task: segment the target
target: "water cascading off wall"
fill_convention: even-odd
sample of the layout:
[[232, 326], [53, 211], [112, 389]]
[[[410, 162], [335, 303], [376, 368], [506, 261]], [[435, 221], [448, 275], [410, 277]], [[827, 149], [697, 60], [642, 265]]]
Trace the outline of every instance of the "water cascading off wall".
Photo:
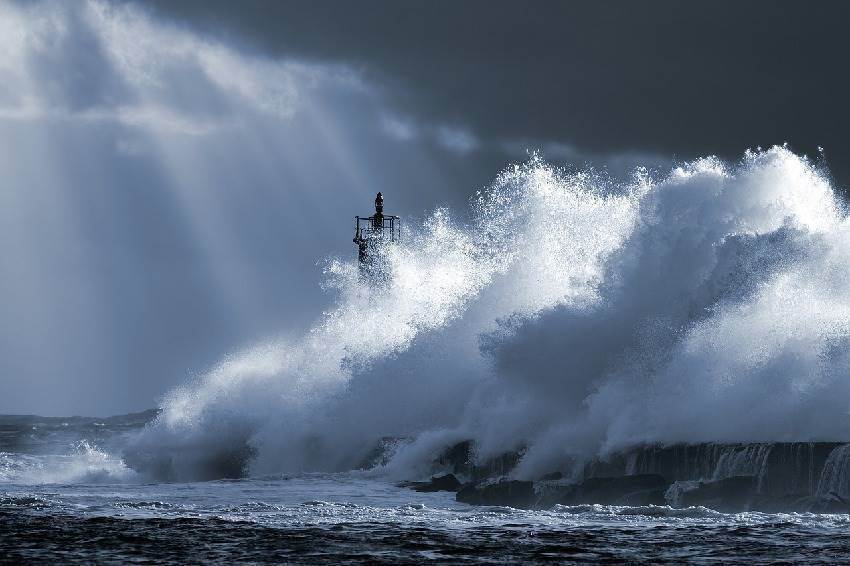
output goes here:
[[700, 159], [659, 175], [637, 170], [629, 183], [618, 183], [595, 171], [564, 172], [537, 158], [503, 171], [489, 188], [472, 199], [472, 222], [462, 226], [443, 208], [406, 233], [402, 244], [387, 251], [393, 277], [385, 287], [371, 289], [358, 283], [356, 257], [327, 261], [325, 285], [338, 294], [335, 307], [321, 315], [307, 336], [287, 343], [269, 343], [227, 358], [204, 377], [172, 392], [164, 402], [162, 415], [126, 448], [128, 464], [158, 476], [191, 479], [224, 475], [352, 469], [382, 437], [404, 437], [384, 471], [393, 476], [424, 474], [436, 454], [457, 441], [472, 438], [482, 459], [522, 446], [528, 448], [515, 473], [521, 477], [544, 473], [576, 458], [607, 453], [643, 443], [813, 441], [844, 441], [850, 438], [850, 340], [850, 284], [845, 275], [850, 256], [850, 232], [843, 205], [819, 165], [782, 147], [761, 152], [749, 152], [734, 166], [713, 158]]

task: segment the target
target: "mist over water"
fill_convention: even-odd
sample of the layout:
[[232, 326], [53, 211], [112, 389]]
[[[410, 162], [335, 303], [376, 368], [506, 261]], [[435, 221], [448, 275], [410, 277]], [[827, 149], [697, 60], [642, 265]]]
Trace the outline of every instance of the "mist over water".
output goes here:
[[449, 210], [438, 210], [416, 227], [408, 227], [401, 245], [384, 250], [391, 275], [383, 285], [370, 286], [359, 279], [355, 257], [327, 261], [325, 285], [338, 299], [305, 336], [264, 344], [227, 358], [206, 375], [168, 394], [160, 417], [135, 439], [124, 455], [131, 465], [170, 479], [199, 479], [243, 469], [250, 474], [341, 470], [354, 468], [383, 436], [408, 438], [384, 471], [396, 477], [427, 473], [430, 460], [453, 441], [475, 439], [480, 458], [527, 445], [517, 476], [543, 473], [572, 457], [589, 456], [644, 442], [719, 441], [846, 440], [848, 436], [850, 287], [845, 273], [850, 257], [850, 236], [843, 208], [818, 164], [778, 146], [767, 151], [749, 152], [734, 166], [708, 157], [657, 175], [638, 169], [629, 183], [618, 183], [591, 170], [566, 173], [536, 157], [508, 169], [471, 202], [473, 222], [460, 226]]

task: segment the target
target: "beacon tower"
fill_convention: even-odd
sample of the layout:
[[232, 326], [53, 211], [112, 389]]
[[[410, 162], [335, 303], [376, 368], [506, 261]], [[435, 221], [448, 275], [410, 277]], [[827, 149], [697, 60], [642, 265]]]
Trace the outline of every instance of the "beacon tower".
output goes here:
[[358, 246], [358, 258], [361, 270], [372, 270], [376, 267], [375, 260], [381, 246], [388, 242], [397, 242], [400, 238], [400, 217], [393, 215], [385, 215], [383, 211], [383, 198], [382, 193], [378, 192], [375, 199], [375, 214], [367, 217], [355, 216], [355, 233], [353, 241]]

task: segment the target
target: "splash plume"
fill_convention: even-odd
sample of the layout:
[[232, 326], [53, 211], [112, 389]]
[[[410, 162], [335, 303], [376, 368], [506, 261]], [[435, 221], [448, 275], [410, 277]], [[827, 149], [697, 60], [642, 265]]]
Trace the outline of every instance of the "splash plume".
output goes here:
[[208, 477], [235, 469], [247, 474], [351, 469], [381, 436], [411, 437], [386, 471], [408, 475], [452, 441], [475, 439], [481, 458], [522, 445], [529, 447], [517, 474], [538, 473], [566, 458], [601, 453], [644, 442], [804, 440], [834, 440], [848, 437], [850, 287], [843, 273], [850, 257], [847, 220], [829, 181], [813, 162], [778, 146], [767, 151], [748, 152], [738, 165], [707, 158], [684, 164], [661, 176], [638, 169], [629, 183], [618, 183], [591, 170], [569, 172], [553, 168], [538, 157], [508, 169], [472, 201], [472, 222], [460, 226], [447, 210], [438, 210], [405, 235], [403, 244], [385, 250], [392, 275], [386, 286], [371, 288], [358, 281], [355, 260], [333, 259], [326, 264], [326, 285], [338, 299], [305, 336], [264, 345], [229, 357], [205, 376], [172, 392], [164, 401], [162, 416], [137, 438], [126, 454], [131, 463], [176, 478]]

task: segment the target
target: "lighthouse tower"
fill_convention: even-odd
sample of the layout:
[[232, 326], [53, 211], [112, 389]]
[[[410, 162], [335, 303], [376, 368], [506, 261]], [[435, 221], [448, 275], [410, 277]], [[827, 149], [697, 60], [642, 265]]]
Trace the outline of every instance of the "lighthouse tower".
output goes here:
[[383, 211], [383, 198], [382, 193], [378, 192], [375, 199], [375, 214], [367, 217], [355, 216], [355, 233], [353, 241], [358, 246], [358, 257], [361, 269], [372, 269], [375, 264], [374, 260], [380, 246], [387, 242], [397, 242], [400, 238], [400, 217], [393, 215], [385, 215]]

